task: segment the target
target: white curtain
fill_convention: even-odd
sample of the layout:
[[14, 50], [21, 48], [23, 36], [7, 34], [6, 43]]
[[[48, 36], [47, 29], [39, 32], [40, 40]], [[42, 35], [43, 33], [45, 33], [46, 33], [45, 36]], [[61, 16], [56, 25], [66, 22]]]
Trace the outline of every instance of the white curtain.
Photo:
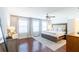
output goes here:
[[18, 30], [19, 38], [24, 38], [28, 37], [29, 33], [29, 19], [28, 18], [20, 17], [19, 16], [18, 25]]
[[12, 26], [16, 28], [17, 29], [15, 29], [18, 34], [18, 16], [11, 15], [10, 18], [10, 26]]

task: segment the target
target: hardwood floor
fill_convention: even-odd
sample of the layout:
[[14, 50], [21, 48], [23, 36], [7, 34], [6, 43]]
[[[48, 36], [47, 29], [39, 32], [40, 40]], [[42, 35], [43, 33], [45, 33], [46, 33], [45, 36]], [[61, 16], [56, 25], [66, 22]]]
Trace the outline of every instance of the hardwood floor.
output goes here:
[[0, 52], [5, 52], [6, 51], [3, 43], [1, 44], [0, 45]]
[[[47, 47], [43, 45], [39, 42], [31, 38], [27, 38], [29, 39], [12, 39], [14, 40], [8, 39], [7, 45], [8, 47], [8, 51], [11, 52], [54, 52], [52, 50]], [[63, 48], [60, 49], [56, 51], [59, 52], [65, 52], [66, 50], [64, 47], [64, 51]], [[65, 47], [67, 46], [63, 46]]]

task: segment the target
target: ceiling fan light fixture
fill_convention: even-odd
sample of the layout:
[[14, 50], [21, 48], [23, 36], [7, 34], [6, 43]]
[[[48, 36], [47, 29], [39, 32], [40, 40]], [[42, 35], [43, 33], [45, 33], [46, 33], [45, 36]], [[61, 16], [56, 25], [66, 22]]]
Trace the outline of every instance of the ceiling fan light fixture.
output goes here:
[[47, 13], [46, 19], [51, 20], [56, 17], [54, 16], [49, 16]]

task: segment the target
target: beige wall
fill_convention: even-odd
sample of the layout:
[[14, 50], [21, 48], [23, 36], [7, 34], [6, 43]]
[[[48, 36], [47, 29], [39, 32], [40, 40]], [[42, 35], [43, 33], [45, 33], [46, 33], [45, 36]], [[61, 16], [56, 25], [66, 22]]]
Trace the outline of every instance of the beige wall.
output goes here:
[[75, 19], [75, 35], [78, 36], [79, 36], [78, 31], [79, 33], [79, 18]]

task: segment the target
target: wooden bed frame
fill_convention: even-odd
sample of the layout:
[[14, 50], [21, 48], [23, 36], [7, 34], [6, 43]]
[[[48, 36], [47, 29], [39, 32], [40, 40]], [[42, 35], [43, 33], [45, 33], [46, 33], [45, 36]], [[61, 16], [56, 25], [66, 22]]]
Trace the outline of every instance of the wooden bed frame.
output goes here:
[[66, 27], [65, 30], [65, 35], [58, 37], [61, 39], [55, 38], [57, 37], [51, 36], [43, 33], [40, 35], [44, 38], [48, 39], [52, 41], [57, 42], [63, 39], [66, 39], [67, 29], [67, 23], [62, 23], [60, 24], [52, 24], [52, 26], [59, 25], [57, 26], [62, 25], [64, 25]]

